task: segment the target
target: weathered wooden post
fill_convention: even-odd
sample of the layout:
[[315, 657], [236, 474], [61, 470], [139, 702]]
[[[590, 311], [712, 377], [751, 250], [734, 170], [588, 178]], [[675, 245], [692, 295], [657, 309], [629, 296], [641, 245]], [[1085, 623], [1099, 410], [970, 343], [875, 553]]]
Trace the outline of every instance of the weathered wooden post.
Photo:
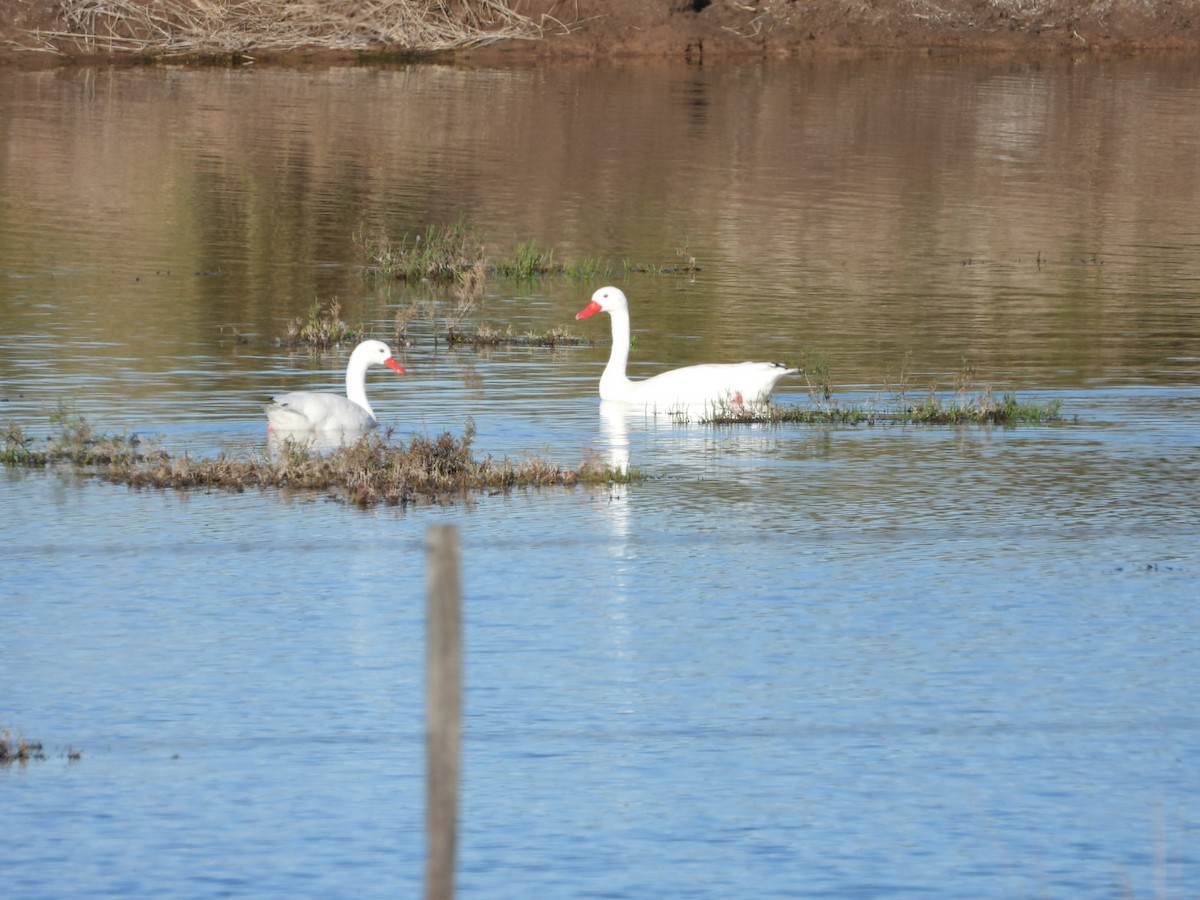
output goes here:
[[458, 791], [461, 758], [462, 708], [462, 610], [459, 532], [454, 525], [433, 525], [427, 530], [427, 689], [426, 694], [427, 860], [425, 890], [425, 900], [450, 900], [454, 897], [457, 838]]

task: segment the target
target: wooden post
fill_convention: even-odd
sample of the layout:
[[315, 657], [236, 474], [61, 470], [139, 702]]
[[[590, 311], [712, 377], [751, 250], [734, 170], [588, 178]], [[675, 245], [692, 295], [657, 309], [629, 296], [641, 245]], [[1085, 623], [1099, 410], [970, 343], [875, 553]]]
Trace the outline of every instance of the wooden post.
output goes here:
[[425, 900], [450, 900], [454, 897], [457, 836], [458, 790], [460, 771], [462, 719], [462, 610], [459, 532], [454, 525], [434, 525], [427, 530], [427, 689], [426, 693], [427, 855]]

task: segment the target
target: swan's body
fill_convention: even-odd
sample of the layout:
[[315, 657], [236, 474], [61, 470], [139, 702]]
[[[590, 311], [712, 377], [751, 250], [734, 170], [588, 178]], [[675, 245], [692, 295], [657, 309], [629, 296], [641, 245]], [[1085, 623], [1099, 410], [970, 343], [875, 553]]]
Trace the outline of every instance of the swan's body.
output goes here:
[[733, 364], [701, 364], [671, 370], [642, 380], [631, 381], [626, 374], [631, 334], [627, 298], [621, 290], [612, 286], [599, 289], [593, 294], [590, 304], [576, 315], [576, 319], [585, 319], [599, 312], [609, 312], [612, 324], [612, 348], [610, 358], [600, 379], [599, 392], [602, 400], [642, 404], [666, 411], [680, 407], [744, 407], [766, 403], [779, 380], [800, 370], [778, 363], [748, 362]]
[[366, 369], [372, 365], [383, 365], [403, 375], [406, 371], [394, 360], [390, 348], [381, 341], [369, 340], [359, 344], [351, 354], [346, 371], [346, 395], [322, 392], [293, 392], [274, 396], [271, 403], [264, 405], [271, 431], [304, 432], [348, 432], [364, 431], [374, 427], [378, 423], [366, 396], [365, 387]]

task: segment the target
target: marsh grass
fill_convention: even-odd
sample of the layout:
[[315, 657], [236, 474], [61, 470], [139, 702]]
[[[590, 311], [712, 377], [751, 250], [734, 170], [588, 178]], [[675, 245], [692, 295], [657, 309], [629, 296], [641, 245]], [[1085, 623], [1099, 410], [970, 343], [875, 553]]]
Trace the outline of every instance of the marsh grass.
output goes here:
[[615, 273], [611, 265], [596, 258], [591, 257], [575, 261], [563, 267], [563, 275], [572, 281], [581, 282], [595, 281], [602, 279], [607, 279]]
[[992, 393], [990, 388], [985, 388], [982, 392], [971, 396], [957, 394], [945, 397], [932, 391], [924, 400], [905, 408], [902, 412], [910, 422], [921, 424], [995, 424], [1005, 425], [1054, 423], [1064, 421], [1061, 411], [1061, 400], [1054, 399], [1046, 401], [1022, 400], [1013, 392], [1004, 393], [998, 400]]
[[700, 269], [696, 258], [686, 245], [676, 250], [676, 256], [681, 260], [678, 264], [669, 265], [665, 264], [659, 265], [634, 264], [626, 262], [624, 266], [626, 274], [639, 273], [659, 275], [681, 275], [694, 276]]
[[58, 463], [67, 463], [79, 466], [120, 466], [156, 460], [166, 455], [164, 451], [135, 434], [106, 435], [97, 433], [85, 419], [63, 406], [49, 417], [55, 434], [39, 447], [37, 439], [26, 435], [21, 427], [11, 422], [3, 427], [4, 446], [0, 453], [0, 463], [27, 468], [42, 468]]
[[425, 280], [438, 283], [452, 284], [465, 273], [476, 269], [486, 259], [483, 239], [475, 229], [460, 218], [458, 222], [445, 226], [429, 225], [423, 233], [405, 234], [396, 242], [382, 229], [370, 234], [360, 228], [354, 238], [370, 261], [370, 271], [383, 277], [414, 282]]
[[510, 257], [495, 264], [493, 269], [496, 274], [502, 277], [519, 280], [530, 280], [540, 275], [562, 272], [562, 267], [555, 267], [553, 249], [539, 250], [533, 241], [518, 244]]
[[949, 425], [971, 424], [980, 425], [1024, 425], [1061, 423], [1066, 421], [1061, 413], [1061, 400], [1021, 400], [1016, 393], [1007, 393], [997, 399], [988, 391], [967, 398], [943, 397], [932, 393], [920, 402], [904, 406], [884, 407], [875, 402], [859, 404], [843, 404], [833, 401], [816, 406], [769, 405], [762, 407], [721, 407], [700, 418], [702, 422], [721, 425], [756, 424], [867, 425], [900, 424]]
[[366, 331], [362, 328], [353, 329], [340, 319], [340, 301], [335, 297], [326, 302], [317, 300], [309, 309], [306, 317], [297, 318], [288, 324], [285, 334], [279, 342], [284, 346], [292, 348], [308, 347], [314, 350], [326, 350], [345, 342], [357, 343], [366, 337]]
[[800, 373], [804, 380], [812, 403], [819, 409], [828, 409], [833, 402], [833, 392], [829, 357], [823, 353], [810, 351], [803, 355]]
[[484, 278], [480, 264], [459, 274], [450, 293], [433, 291], [412, 299], [407, 305], [398, 309], [394, 318], [394, 333], [396, 342], [402, 346], [411, 343], [410, 328], [419, 322], [427, 325], [436, 343], [439, 335], [445, 336], [448, 343], [453, 343], [453, 336], [465, 334], [462, 322], [471, 315], [482, 301]]
[[402, 346], [410, 343], [409, 329], [416, 322], [427, 316], [424, 311], [427, 306], [419, 300], [415, 300], [406, 306], [399, 308], [396, 313], [393, 322], [393, 330], [395, 342]]
[[484, 323], [476, 326], [474, 332], [462, 331], [455, 327], [447, 329], [445, 336], [447, 344], [451, 346], [471, 346], [481, 348], [508, 346], [540, 347], [553, 348], [564, 346], [582, 346], [591, 345], [595, 342], [590, 338], [573, 334], [566, 326], [556, 326], [544, 332], [531, 331], [515, 332], [510, 325], [503, 330]]
[[553, 250], [539, 252], [538, 258], [530, 258], [519, 249], [513, 257], [492, 267], [491, 271], [503, 277], [528, 280], [541, 276], [562, 276], [572, 281], [581, 282], [604, 280], [637, 274], [660, 275], [692, 275], [699, 269], [693, 265], [644, 264], [624, 261], [618, 266], [597, 258], [587, 257], [567, 263], [555, 263]]
[[533, 241], [517, 245], [511, 256], [491, 266], [490, 271], [501, 277], [528, 281], [540, 276], [564, 276], [574, 281], [588, 281], [620, 275], [643, 274], [662, 275], [693, 274], [699, 270], [695, 259], [685, 250], [676, 251], [683, 259], [682, 263], [674, 265], [641, 264], [624, 261], [619, 268], [597, 258], [587, 258], [567, 263], [555, 263], [555, 251], [551, 249], [539, 250]]
[[820, 354], [806, 354], [803, 375], [810, 398], [809, 406], [793, 406], [769, 404], [754, 406], [718, 406], [698, 420], [712, 424], [789, 424], [860, 425], [904, 424], [937, 425], [1030, 425], [1063, 423], [1062, 401], [1058, 398], [1043, 401], [1022, 399], [1014, 392], [1006, 392], [997, 397], [989, 386], [975, 389], [975, 367], [965, 361], [948, 389], [935, 382], [917, 399], [912, 399], [907, 369], [911, 356], [906, 356], [897, 384], [888, 383], [888, 395], [874, 397], [862, 403], [844, 404], [835, 399], [828, 358]]
[[577, 281], [592, 281], [624, 274], [693, 275], [699, 270], [696, 258], [685, 248], [676, 251], [681, 261], [677, 264], [643, 264], [626, 261], [617, 267], [594, 256], [566, 263], [557, 262], [554, 248], [540, 248], [533, 240], [517, 243], [508, 255], [495, 260], [487, 258], [484, 236], [463, 219], [449, 226], [428, 226], [424, 232], [393, 238], [383, 229], [370, 231], [361, 225], [354, 233], [354, 240], [367, 260], [366, 273], [385, 279], [456, 285], [456, 291], [480, 296], [487, 277], [529, 281], [541, 277], [558, 276]]
[[392, 440], [392, 432], [374, 432], [324, 454], [312, 451], [305, 443], [285, 438], [276, 449], [237, 455], [223, 452], [213, 457], [194, 457], [189, 454], [173, 455], [157, 447], [144, 450], [140, 439], [123, 435], [114, 437], [100, 436], [79, 416], [56, 424], [56, 433], [40, 443], [11, 423], [4, 428], [4, 464], [38, 469], [64, 464], [85, 470], [111, 482], [142, 488], [217, 489], [240, 492], [253, 487], [325, 492], [347, 502], [366, 507], [382, 504], [402, 506], [420, 502], [448, 502], [482, 492], [503, 492], [518, 488], [628, 483], [642, 478], [590, 458], [574, 469], [562, 468], [534, 455], [517, 461], [474, 456], [472, 448], [476, 430], [469, 419], [461, 437], [447, 432], [439, 436], [413, 435], [407, 443]]
[[0, 732], [0, 765], [6, 765], [14, 763], [24, 763], [34, 760], [45, 760], [46, 758], [43, 746], [40, 742], [28, 741], [22, 737], [14, 739], [6, 729]]
[[919, 400], [909, 402], [909, 368], [912, 354], [907, 354], [900, 372], [899, 382], [894, 391], [895, 402], [904, 421], [920, 424], [955, 424], [1006, 425], [1051, 423], [1063, 421], [1060, 399], [1044, 401], [1021, 400], [1015, 392], [1005, 392], [997, 399], [989, 385], [976, 389], [977, 368], [964, 358], [949, 390], [944, 389], [935, 381]]

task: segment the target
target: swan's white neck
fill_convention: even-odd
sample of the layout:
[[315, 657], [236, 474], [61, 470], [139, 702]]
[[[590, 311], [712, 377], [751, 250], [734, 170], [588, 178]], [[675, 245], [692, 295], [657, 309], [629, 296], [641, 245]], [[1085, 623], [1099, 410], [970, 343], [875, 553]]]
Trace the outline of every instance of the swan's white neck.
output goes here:
[[374, 412], [367, 399], [365, 388], [366, 371], [369, 363], [366, 358], [361, 356], [357, 359], [352, 356], [346, 371], [346, 395], [348, 399], [365, 410], [371, 418], [375, 419]]
[[628, 308], [618, 308], [609, 311], [611, 320], [612, 342], [610, 358], [600, 378], [600, 392], [602, 397], [615, 397], [627, 391], [631, 383], [626, 373], [631, 341], [631, 328]]

